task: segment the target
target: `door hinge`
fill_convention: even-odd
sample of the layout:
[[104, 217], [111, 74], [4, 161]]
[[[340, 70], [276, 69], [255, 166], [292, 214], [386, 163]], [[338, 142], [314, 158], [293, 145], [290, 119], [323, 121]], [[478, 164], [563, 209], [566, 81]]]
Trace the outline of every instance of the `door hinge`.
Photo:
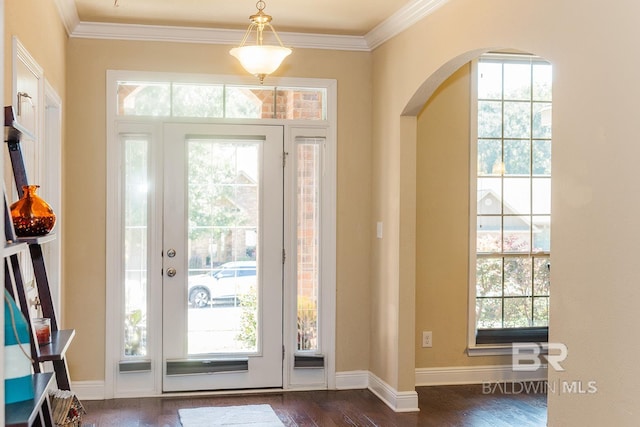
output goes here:
[[287, 152], [283, 152], [283, 162], [282, 167], [285, 168], [286, 166], [286, 160], [289, 153]]
[[282, 263], [284, 266], [286, 259], [286, 251], [283, 247], [282, 252]]
[[283, 362], [285, 358], [285, 347], [286, 346], [282, 345], [282, 358]]

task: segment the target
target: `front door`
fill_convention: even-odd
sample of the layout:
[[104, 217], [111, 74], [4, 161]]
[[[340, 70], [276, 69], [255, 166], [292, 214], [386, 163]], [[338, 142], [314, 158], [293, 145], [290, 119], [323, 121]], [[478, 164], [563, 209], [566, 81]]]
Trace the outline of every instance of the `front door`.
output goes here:
[[164, 128], [163, 297], [163, 391], [236, 389], [282, 387], [283, 186], [283, 131], [281, 126], [188, 124], [166, 124]]

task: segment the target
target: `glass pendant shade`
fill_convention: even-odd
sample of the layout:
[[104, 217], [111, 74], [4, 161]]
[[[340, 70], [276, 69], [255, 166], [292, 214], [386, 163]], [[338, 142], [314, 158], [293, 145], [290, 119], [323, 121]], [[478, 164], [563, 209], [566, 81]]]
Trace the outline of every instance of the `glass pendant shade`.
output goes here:
[[251, 74], [259, 76], [273, 73], [287, 56], [291, 54], [292, 50], [286, 47], [270, 45], [255, 45], [249, 46], [236, 47], [230, 50], [230, 54], [239, 60], [244, 69]]
[[[272, 17], [263, 11], [266, 6], [264, 0], [259, 0], [256, 5], [258, 12], [250, 17], [251, 24], [249, 26], [239, 47], [231, 49], [229, 53], [239, 60], [244, 69], [250, 73], [259, 77], [261, 85], [263, 83], [265, 76], [270, 74], [277, 70], [284, 59], [291, 54], [292, 50], [283, 46], [282, 42], [277, 33], [271, 24]], [[279, 45], [264, 45], [264, 29], [270, 29]], [[245, 45], [253, 30], [255, 30], [256, 39], [256, 45]]]

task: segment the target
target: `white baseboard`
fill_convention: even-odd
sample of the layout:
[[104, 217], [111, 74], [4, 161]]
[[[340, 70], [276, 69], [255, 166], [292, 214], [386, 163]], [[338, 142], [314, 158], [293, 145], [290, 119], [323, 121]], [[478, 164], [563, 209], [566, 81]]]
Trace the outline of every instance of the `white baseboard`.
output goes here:
[[[353, 371], [336, 373], [335, 383], [337, 389], [368, 389], [370, 372], [363, 370], [361, 371]], [[80, 400], [101, 400], [105, 399], [105, 385], [104, 381], [72, 381], [72, 388]], [[139, 393], [132, 397], [141, 397]], [[147, 396], [150, 394], [146, 393], [143, 395]]]
[[372, 373], [368, 371], [350, 371], [346, 372], [336, 372], [336, 389], [368, 389], [372, 392], [388, 406], [396, 412], [412, 412], [419, 411], [417, 394], [415, 391], [399, 392]]
[[419, 411], [418, 400], [418, 396], [416, 391], [399, 392], [382, 380], [373, 374], [369, 372], [369, 389], [388, 406], [396, 412], [415, 412]]
[[344, 390], [349, 389], [364, 389], [368, 388], [369, 382], [369, 371], [362, 370], [360, 371], [354, 371], [336, 372], [335, 385], [336, 389], [340, 389]]
[[518, 381], [534, 381], [547, 379], [547, 370], [546, 366], [536, 371], [514, 371], [511, 365], [498, 365], [494, 366], [476, 366], [454, 367], [416, 368], [415, 381], [416, 386], [456, 385], [461, 384], [479, 384], [487, 382]]
[[105, 386], [104, 381], [73, 381], [71, 385], [71, 391], [72, 389], [80, 400], [105, 400]]
[[[484, 382], [513, 381], [534, 381], [547, 379], [547, 371], [546, 367], [534, 372], [522, 371], [513, 371], [510, 365], [503, 366], [477, 366], [455, 367], [419, 368], [415, 371], [415, 386], [455, 385], [460, 384], [480, 384]], [[354, 371], [336, 372], [335, 383], [337, 389], [369, 389], [394, 411], [399, 412], [419, 411], [416, 391], [399, 392], [372, 373], [365, 370]], [[72, 385], [72, 389], [80, 400], [105, 400], [105, 386], [104, 381], [74, 381]]]

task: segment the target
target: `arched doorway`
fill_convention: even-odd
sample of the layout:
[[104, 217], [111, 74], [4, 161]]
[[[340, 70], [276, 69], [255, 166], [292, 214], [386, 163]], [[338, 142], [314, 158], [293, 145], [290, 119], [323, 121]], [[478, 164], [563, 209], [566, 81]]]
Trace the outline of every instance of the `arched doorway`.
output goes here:
[[[416, 347], [416, 385], [432, 385], [438, 382], [478, 382], [480, 378], [496, 379], [513, 373], [510, 345], [505, 342], [485, 347], [475, 353], [483, 357], [474, 357], [476, 305], [471, 282], [476, 278], [475, 239], [476, 227], [473, 223], [478, 213], [485, 214], [474, 205], [477, 189], [479, 194], [487, 189], [476, 188], [476, 176], [481, 176], [480, 181], [515, 176], [512, 172], [477, 174], [475, 166], [478, 161], [474, 147], [474, 117], [478, 115], [472, 90], [477, 86], [473, 80], [477, 77], [470, 63], [482, 50], [459, 56], [441, 67], [426, 80], [407, 105], [404, 119], [415, 119], [416, 159], [416, 299], [416, 320], [415, 325]], [[518, 300], [534, 310], [533, 303], [543, 296], [548, 307], [548, 247], [540, 248], [534, 237], [527, 250], [537, 256], [517, 254], [529, 264], [528, 268], [513, 262], [516, 257], [508, 254], [499, 258], [504, 265], [516, 265], [516, 269], [540, 282], [535, 265], [545, 265], [547, 294], [538, 296], [538, 288]], [[539, 178], [550, 182], [550, 174], [528, 170], [528, 179], [520, 171], [518, 175], [519, 182], [535, 182]], [[529, 226], [542, 218], [541, 211], [533, 215], [530, 204], [526, 215], [506, 215], [510, 218], [523, 218], [528, 215]], [[548, 138], [535, 134], [508, 141], [547, 141], [550, 149], [550, 128]], [[546, 379], [546, 370], [514, 377], [521, 380]], [[432, 348], [426, 348], [421, 344], [423, 331], [432, 332]], [[540, 326], [544, 323], [539, 317], [526, 326]], [[509, 304], [518, 296], [507, 294]], [[544, 220], [548, 223], [551, 211], [546, 211]], [[488, 365], [494, 368], [491, 373], [486, 373]], [[546, 191], [550, 201], [550, 184]], [[539, 224], [533, 224], [534, 229], [540, 230]], [[544, 316], [548, 322], [548, 308]]]

